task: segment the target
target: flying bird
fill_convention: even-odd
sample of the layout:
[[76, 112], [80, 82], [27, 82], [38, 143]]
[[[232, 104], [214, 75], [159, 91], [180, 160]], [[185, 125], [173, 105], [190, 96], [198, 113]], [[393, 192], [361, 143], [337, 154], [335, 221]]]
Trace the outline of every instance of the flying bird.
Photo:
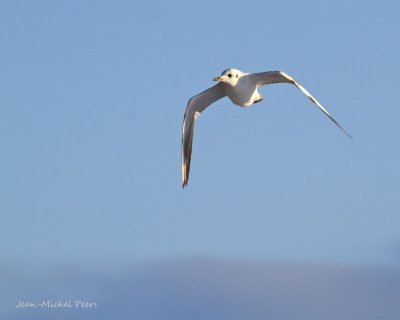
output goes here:
[[258, 93], [258, 88], [265, 85], [276, 83], [287, 83], [295, 85], [298, 88], [332, 121], [349, 137], [352, 138], [331, 115], [309, 92], [289, 75], [281, 71], [271, 71], [256, 73], [246, 73], [233, 68], [222, 71], [221, 75], [212, 79], [215, 81], [219, 82], [210, 88], [191, 98], [188, 102], [183, 120], [182, 133], [182, 149], [181, 153], [182, 163], [181, 167], [182, 173], [182, 185], [183, 189], [187, 185], [189, 177], [190, 165], [195, 122], [202, 111], [206, 109], [209, 105], [226, 96], [236, 105], [243, 107], [248, 107], [263, 100], [265, 98]]

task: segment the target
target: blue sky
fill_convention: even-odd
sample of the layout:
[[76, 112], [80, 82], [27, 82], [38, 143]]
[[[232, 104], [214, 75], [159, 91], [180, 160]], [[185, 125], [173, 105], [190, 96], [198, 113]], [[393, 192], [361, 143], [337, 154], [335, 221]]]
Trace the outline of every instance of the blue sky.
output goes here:
[[[0, 72], [0, 177], [0, 210], [1, 214], [0, 251], [3, 266], [27, 265], [26, 269], [82, 265], [85, 272], [100, 267], [111, 272], [135, 263], [146, 263], [160, 259], [172, 260], [190, 257], [212, 257], [237, 260], [389, 268], [398, 267], [400, 240], [400, 195], [399, 95], [397, 76], [400, 72], [397, 13], [400, 8], [396, 2], [351, 1], [254, 2], [220, 1], [183, 2], [93, 1], [1, 1], [0, 6], [0, 33], [1, 47]], [[237, 108], [227, 99], [220, 100], [202, 114], [196, 124], [190, 180], [187, 189], [182, 190], [180, 179], [181, 125], [187, 99], [214, 84], [211, 79], [230, 66], [249, 72], [283, 70], [295, 78], [323, 104], [355, 139], [351, 141], [339, 130], [294, 86], [273, 85], [260, 89], [266, 100], [250, 108]]]

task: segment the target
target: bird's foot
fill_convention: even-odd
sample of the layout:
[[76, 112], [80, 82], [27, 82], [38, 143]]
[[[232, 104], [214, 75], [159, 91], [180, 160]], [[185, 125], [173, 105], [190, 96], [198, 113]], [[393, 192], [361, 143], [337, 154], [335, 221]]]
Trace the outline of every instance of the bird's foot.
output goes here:
[[256, 100], [253, 102], [254, 104], [262, 101], [263, 99], [264, 101], [264, 97], [260, 96], [261, 97], [257, 100]]

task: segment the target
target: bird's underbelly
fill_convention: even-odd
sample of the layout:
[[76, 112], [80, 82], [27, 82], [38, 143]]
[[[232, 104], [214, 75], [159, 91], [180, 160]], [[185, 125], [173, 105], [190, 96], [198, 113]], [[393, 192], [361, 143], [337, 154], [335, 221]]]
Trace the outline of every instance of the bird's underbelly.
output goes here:
[[229, 98], [234, 104], [242, 107], [246, 107], [250, 106], [256, 101], [260, 99], [260, 95], [256, 87], [252, 88], [246, 87], [248, 88], [230, 88], [226, 89], [226, 93]]

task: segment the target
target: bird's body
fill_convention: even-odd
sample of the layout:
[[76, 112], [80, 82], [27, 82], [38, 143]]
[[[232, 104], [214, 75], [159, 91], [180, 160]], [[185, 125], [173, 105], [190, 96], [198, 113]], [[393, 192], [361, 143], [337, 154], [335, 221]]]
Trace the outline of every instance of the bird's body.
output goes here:
[[285, 73], [280, 71], [272, 71], [257, 73], [246, 73], [239, 70], [231, 68], [223, 71], [221, 76], [213, 78], [214, 81], [219, 81], [219, 83], [197, 95], [191, 98], [188, 102], [183, 122], [182, 133], [182, 186], [187, 185], [189, 176], [194, 127], [194, 123], [201, 112], [214, 102], [226, 96], [236, 105], [243, 107], [247, 107], [264, 99], [258, 91], [259, 86], [276, 83], [289, 83], [294, 85], [300, 89], [312, 102], [318, 106], [323, 113], [327, 116], [343, 131], [351, 138], [347, 133], [322, 105], [303, 87], [291, 77]]
[[[235, 73], [239, 75], [236, 83], [233, 87], [230, 83], [221, 82], [227, 96], [234, 104], [242, 107], [246, 107], [250, 106], [256, 102], [260, 101], [262, 98], [258, 91], [256, 84], [251, 81], [249, 74], [243, 73]], [[234, 71], [238, 72], [240, 70], [228, 69], [235, 77]]]

